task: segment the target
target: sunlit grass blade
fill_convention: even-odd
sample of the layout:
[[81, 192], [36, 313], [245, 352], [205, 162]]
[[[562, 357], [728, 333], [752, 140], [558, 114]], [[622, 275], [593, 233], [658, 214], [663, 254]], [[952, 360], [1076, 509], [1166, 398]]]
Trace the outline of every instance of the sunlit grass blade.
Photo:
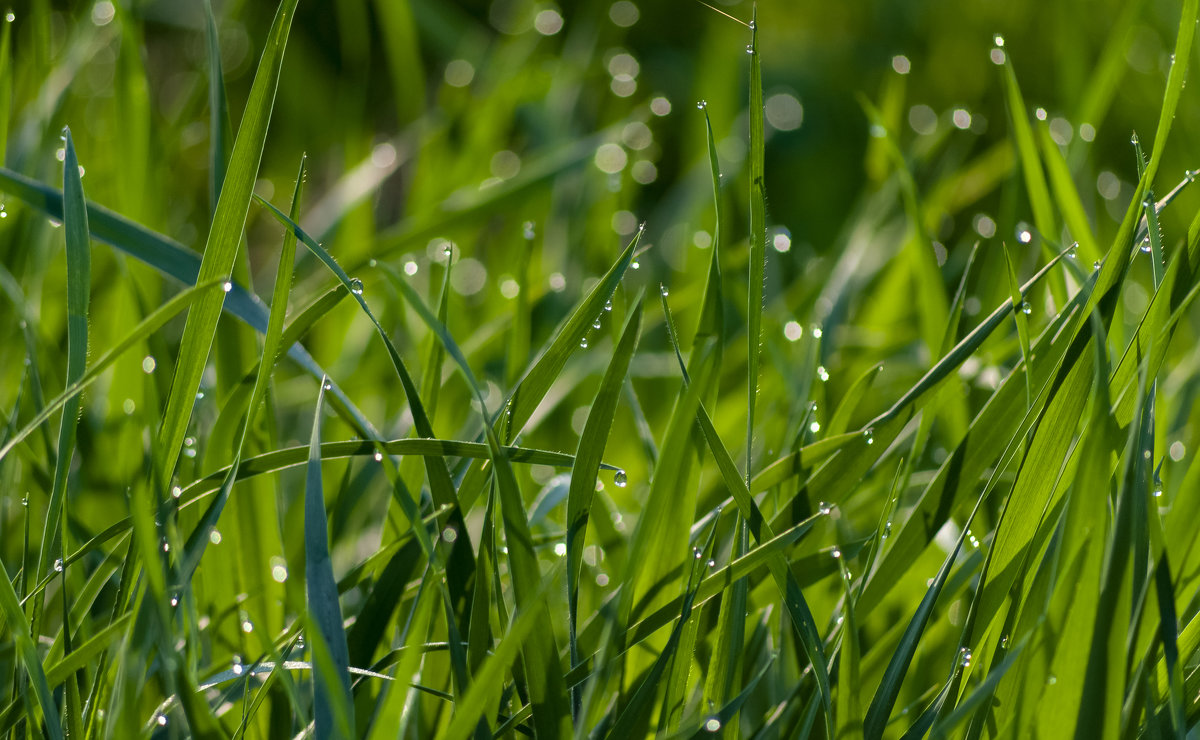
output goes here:
[[826, 427], [826, 434], [830, 436], [840, 435], [847, 430], [852, 415], [863, 397], [869, 390], [883, 368], [883, 363], [878, 363], [862, 373], [851, 385], [843, 396]]
[[218, 28], [210, 0], [206, 0], [204, 6], [206, 21], [206, 33], [209, 74], [208, 85], [209, 119], [209, 202], [211, 210], [215, 213], [226, 174], [231, 134], [231, 128], [225, 87]]
[[[591, 513], [596, 479], [605, 445], [610, 434], [620, 394], [641, 334], [643, 301], [640, 295], [634, 304], [592, 404], [578, 444], [567, 501], [567, 534], [566, 541], [568, 605], [569, 609], [568, 624], [572, 668], [579, 664], [580, 658], [576, 638], [579, 580], [588, 523]], [[576, 693], [573, 701], [576, 715], [580, 707], [580, 699]]]
[[[354, 733], [353, 702], [350, 693], [349, 657], [337, 590], [330, 557], [322, 478], [320, 447], [320, 428], [325, 387], [323, 383], [316, 403], [306, 474], [304, 532], [306, 567], [306, 593], [308, 610], [327, 650], [336, 681], [331, 684], [323, 671], [316, 671], [314, 677], [314, 707], [317, 737], [352, 737]], [[320, 664], [319, 657], [313, 657], [314, 664]], [[337, 720], [349, 720], [345, 726]]]
[[[215, 278], [229, 279], [240, 243], [254, 184], [262, 155], [289, 32], [297, 0], [283, 0], [278, 9], [241, 122], [197, 276], [197, 282], [202, 283]], [[200, 380], [207, 362], [225, 296], [223, 292], [204, 296], [189, 312], [171, 390], [156, 443], [155, 462], [160, 486], [166, 487], [185, 437]]]
[[748, 388], [746, 480], [750, 480], [753, 473], [752, 456], [755, 409], [757, 394], [766, 255], [766, 217], [764, 111], [761, 62], [757, 42], [757, 23], [752, 19], [751, 26], [749, 99], [749, 135], [750, 221], [747, 313], [748, 331]]
[[[1022, 357], [1026, 369], [1030, 368], [1030, 353], [1029, 322], [1027, 317], [1031, 310], [1030, 304], [1023, 299], [1017, 274], [1015, 260], [1007, 245], [1004, 250], [1007, 267], [1007, 272], [1012, 304], [1020, 309], [1014, 311], [1014, 318], [1016, 325]], [[1027, 403], [1032, 403], [1032, 382], [1030, 378], [1030, 374], [1027, 369], [1024, 373], [1027, 395]]]

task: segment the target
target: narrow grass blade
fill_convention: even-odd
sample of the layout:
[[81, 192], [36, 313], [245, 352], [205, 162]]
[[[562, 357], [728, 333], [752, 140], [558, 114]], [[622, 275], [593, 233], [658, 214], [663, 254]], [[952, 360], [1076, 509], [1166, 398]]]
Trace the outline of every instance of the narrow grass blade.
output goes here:
[[1052, 202], [1038, 153], [1036, 142], [1026, 106], [1010, 59], [1006, 55], [1003, 67], [1003, 75], [1005, 98], [1010, 114], [1010, 121], [1028, 197], [1033, 212], [1035, 224], [1043, 239], [1057, 239], [1058, 233]]
[[[747, 312], [748, 322], [748, 391], [746, 479], [748, 484], [753, 472], [752, 458], [754, 421], [758, 382], [766, 254], [766, 219], [764, 111], [761, 62], [757, 44], [757, 23], [752, 19], [751, 26], [750, 63], [749, 138], [750, 214], [749, 260]], [[756, 6], [752, 17], [756, 18]]]
[[[1030, 368], [1030, 343], [1028, 321], [1027, 317], [1031, 310], [1029, 303], [1023, 299], [1017, 274], [1015, 262], [1009, 248], [1005, 246], [1004, 251], [1012, 303], [1020, 309], [1013, 312], [1023, 360], [1026, 368]], [[1027, 404], [1032, 403], [1032, 386], [1029, 372], [1024, 372], [1027, 395]]]
[[[223, 186], [197, 276], [197, 282], [206, 282], [215, 278], [230, 279], [264, 146], [287, 40], [297, 0], [283, 0], [278, 9], [255, 78], [234, 146], [228, 173]], [[156, 444], [155, 461], [160, 484], [165, 489], [184, 439], [202, 374], [208, 359], [225, 293], [206, 295], [189, 311], [171, 390]]]
[[[573, 669], [580, 661], [576, 637], [579, 579], [588, 523], [591, 513], [597, 475], [604, 448], [610, 434], [620, 394], [641, 334], [643, 301], [640, 295], [635, 302], [593, 402], [577, 447], [576, 462], [572, 472], [567, 501], [567, 529], [566, 544], [570, 650]], [[576, 695], [573, 702], [576, 715], [580, 707], [580, 698]]]
[[[322, 671], [316, 671], [314, 677], [314, 705], [316, 732], [317, 737], [350, 737], [354, 736], [353, 701], [351, 697], [348, 650], [339, 602], [337, 586], [333, 573], [329, 550], [327, 527], [321, 471], [320, 432], [325, 387], [323, 383], [316, 403], [306, 474], [304, 532], [306, 567], [306, 591], [308, 610], [327, 650], [338, 682], [330, 683]], [[349, 720], [345, 727], [334, 720], [343, 716]], [[319, 664], [319, 659], [315, 656], [313, 662]]]
[[214, 216], [225, 177], [230, 152], [229, 142], [232, 134], [225, 87], [218, 30], [212, 7], [211, 0], [205, 0], [206, 32], [209, 74], [208, 85], [209, 119], [209, 204]]
[[1179, 629], [1175, 606], [1175, 590], [1173, 586], [1167, 551], [1164, 549], [1155, 567], [1155, 582], [1156, 594], [1159, 611], [1159, 633], [1163, 646], [1164, 660], [1168, 676], [1168, 705], [1171, 728], [1176, 740], [1184, 740], [1188, 731], [1188, 724], [1185, 714], [1183, 681], [1178, 642]]
[[[10, 626], [9, 630], [21, 661], [25, 666], [43, 715], [43, 721], [45, 730], [52, 740], [62, 740], [64, 736], [59, 720], [59, 709], [55, 703], [37, 651], [26, 629], [26, 618], [18, 602], [16, 593], [6, 574], [0, 574], [0, 610]], [[34, 725], [34, 718], [29, 716], [30, 725]]]
[[846, 432], [852, 415], [863, 398], [869, 390], [883, 368], [883, 363], [878, 363], [865, 371], [854, 381], [843, 396], [826, 427], [826, 434], [830, 436], [836, 436]]
[[836, 714], [838, 738], [855, 738], [863, 736], [863, 719], [860, 696], [861, 684], [861, 653], [855, 609], [852, 577], [844, 557], [838, 549], [833, 554], [837, 558], [842, 583], [844, 587], [842, 633], [839, 655]]
[[[64, 198], [64, 216], [63, 229], [65, 233], [67, 258], [67, 320], [68, 342], [66, 381], [68, 385], [80, 382], [86, 371], [88, 348], [88, 310], [90, 298], [91, 260], [88, 223], [77, 155], [70, 129], [64, 129], [65, 149], [63, 184]], [[60, 426], [52, 487], [37, 565], [37, 574], [48, 573], [51, 562], [64, 547], [61, 539], [66, 537], [64, 506], [68, 475], [74, 458], [77, 429], [82, 403], [81, 395], [76, 394], [66, 401]], [[40, 634], [40, 598], [34, 609], [34, 634]]]

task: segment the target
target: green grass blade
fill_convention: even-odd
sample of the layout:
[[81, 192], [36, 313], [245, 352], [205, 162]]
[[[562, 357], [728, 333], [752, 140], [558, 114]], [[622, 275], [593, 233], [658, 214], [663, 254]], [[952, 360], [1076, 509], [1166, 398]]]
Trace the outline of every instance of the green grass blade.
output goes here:
[[766, 218], [764, 110], [761, 63], [757, 42], [757, 23], [752, 19], [751, 26], [749, 99], [749, 132], [750, 220], [747, 318], [748, 324], [748, 389], [746, 481], [751, 480], [753, 472], [752, 457], [755, 409], [759, 377], [759, 363], [766, 255]]
[[826, 427], [826, 434], [830, 436], [838, 436], [847, 430], [852, 415], [865, 395], [869, 390], [883, 368], [883, 363], [878, 363], [858, 376], [843, 396]]
[[[63, 229], [65, 233], [67, 258], [67, 312], [68, 346], [66, 380], [68, 385], [78, 382], [86, 372], [88, 348], [88, 311], [90, 298], [91, 260], [88, 222], [78, 160], [70, 129], [64, 129], [65, 148], [63, 190], [65, 194]], [[76, 437], [82, 402], [81, 395], [75, 394], [65, 403], [59, 433], [53, 482], [37, 565], [37, 574], [47, 573], [51, 563], [65, 547], [62, 540], [66, 535], [64, 506], [68, 475], [74, 458]], [[34, 610], [34, 633], [40, 633], [40, 599]]]
[[1040, 159], [1034, 134], [1011, 60], [1006, 54], [1003, 72], [1005, 98], [1010, 114], [1010, 121], [1028, 197], [1033, 212], [1035, 224], [1043, 239], [1057, 240], [1058, 232], [1051, 198]]
[[[1013, 312], [1016, 325], [1022, 357], [1026, 368], [1030, 367], [1030, 343], [1028, 321], [1027, 315], [1031, 310], [1029, 302], [1023, 300], [1016, 269], [1014, 257], [1006, 246], [1004, 251], [1007, 267], [1007, 272], [1012, 303], [1020, 309]], [[1032, 402], [1032, 389], [1030, 373], [1024, 373], [1027, 395], [1027, 404]]]
[[861, 679], [861, 653], [855, 609], [851, 573], [840, 550], [834, 550], [844, 588], [842, 635], [839, 656], [836, 714], [838, 738], [855, 738], [863, 736], [863, 718], [860, 701]]
[[1200, 13], [1200, 0], [1184, 0], [1181, 8], [1178, 32], [1164, 93], [1149, 163], [1147, 164], [1145, 182], [1152, 183], [1164, 153], [1171, 128], [1175, 119], [1185, 82], [1194, 40], [1198, 13]]
[[[27, 672], [39, 705], [42, 711], [45, 730], [52, 740], [61, 740], [64, 736], [59, 720], [59, 709], [55, 703], [37, 651], [26, 629], [26, 618], [18, 602], [16, 593], [6, 574], [0, 574], [0, 610], [9, 625], [8, 631], [12, 636], [16, 651]], [[29, 720], [31, 727], [35, 722], [31, 715]]]
[[[576, 638], [579, 580], [588, 523], [591, 513], [596, 479], [605, 445], [610, 435], [618, 401], [641, 333], [643, 300], [640, 295], [634, 304], [592, 404], [579, 441], [567, 499], [567, 524], [566, 547], [567, 568], [568, 622], [572, 668], [579, 664], [580, 658]], [[573, 701], [576, 715], [580, 707], [580, 697], [576, 694]]]
[[[200, 283], [216, 278], [228, 279], [232, 272], [264, 146], [287, 40], [297, 0], [283, 0], [278, 9], [255, 78], [234, 146], [228, 173], [223, 186], [197, 276]], [[176, 463], [195, 402], [195, 396], [210, 352], [225, 293], [206, 295], [189, 311], [171, 390], [156, 444], [155, 461], [160, 484], [165, 488]]]
[[231, 136], [231, 127], [225, 88], [217, 23], [212, 8], [211, 0], [206, 0], [204, 6], [206, 21], [206, 30], [209, 76], [208, 82], [209, 122], [209, 204], [214, 216], [225, 177], [230, 154], [229, 143]]
[[[304, 531], [306, 567], [306, 593], [308, 610], [327, 650], [336, 679], [331, 684], [324, 671], [314, 671], [314, 704], [316, 735], [321, 738], [354, 736], [353, 701], [351, 697], [348, 650], [329, 549], [321, 469], [320, 432], [325, 387], [323, 383], [316, 404], [306, 473]], [[313, 664], [320, 665], [319, 657], [314, 655]]]

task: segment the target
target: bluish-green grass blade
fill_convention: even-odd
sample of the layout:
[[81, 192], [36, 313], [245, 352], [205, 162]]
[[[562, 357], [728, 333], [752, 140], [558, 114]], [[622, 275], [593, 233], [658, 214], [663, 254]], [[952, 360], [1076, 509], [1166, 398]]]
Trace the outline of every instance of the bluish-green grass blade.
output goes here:
[[[228, 279], [232, 273], [264, 147], [288, 35], [298, 0], [282, 0], [275, 16], [242, 119], [226, 176], [197, 275], [197, 282], [206, 282], [214, 278]], [[225, 296], [223, 292], [204, 296], [189, 311], [170, 393], [155, 447], [155, 462], [160, 486], [166, 487], [185, 437], [197, 390], [209, 355]]]
[[[306, 567], [306, 593], [308, 610], [327, 650], [336, 679], [331, 683], [323, 671], [314, 671], [314, 708], [316, 735], [323, 738], [348, 738], [354, 735], [353, 702], [350, 691], [349, 657], [338, 592], [330, 557], [321, 468], [320, 433], [325, 387], [324, 382], [318, 395], [312, 430], [306, 473], [304, 531]], [[342, 714], [349, 720], [346, 726], [334, 722]], [[312, 662], [316, 665], [320, 662], [315, 655]]]

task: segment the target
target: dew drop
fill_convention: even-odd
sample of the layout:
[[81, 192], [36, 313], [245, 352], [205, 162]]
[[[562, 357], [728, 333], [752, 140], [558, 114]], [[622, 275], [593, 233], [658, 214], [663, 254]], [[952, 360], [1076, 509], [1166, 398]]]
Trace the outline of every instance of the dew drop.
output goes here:
[[663, 297], [667, 297], [669, 294], [669, 290], [664, 284], [660, 284], [660, 293]]
[[350, 289], [353, 294], [358, 295], [362, 295], [364, 288], [363, 283], [359, 278], [354, 278], [350, 280]]
[[1018, 230], [1017, 237], [1018, 241], [1024, 244], [1029, 244], [1032, 239], [1032, 234], [1029, 230], [1025, 229]]
[[756, 21], [752, 20], [748, 23], [748, 27], [751, 31], [756, 29]]
[[698, 548], [693, 547], [693, 556], [695, 560], [700, 560], [703, 556], [702, 551]]
[[715, 559], [709, 559], [705, 565], [709, 568], [714, 568], [716, 567], [716, 563]]
[[231, 292], [233, 287], [232, 282], [226, 280], [222, 285], [222, 290], [227, 293]]
[[325, 380], [323, 384], [323, 388], [327, 391], [332, 390], [332, 384], [329, 380]]
[[842, 553], [839, 548], [835, 547], [831, 552], [832, 557], [835, 559], [841, 559]]
[[960, 649], [959, 662], [962, 667], [965, 668], [969, 667], [972, 659], [972, 653], [970, 649], [966, 647]]
[[750, 45], [746, 45], [745, 49], [747, 54], [753, 55], [755, 52], [754, 46], [751, 43]]
[[640, 262], [637, 260], [633, 260], [630, 265], [633, 270], [637, 270], [640, 269]]
[[1075, 259], [1077, 255], [1078, 243], [1076, 242], [1070, 246], [1066, 252], [1065, 256], [1069, 259]]
[[523, 235], [524, 239], [532, 241], [536, 237], [535, 229], [535, 225], [533, 221], [525, 221], [523, 224]]
[[1001, 638], [1000, 645], [1000, 649], [1007, 649], [1010, 641], [1009, 635], [1005, 635]]
[[707, 106], [706, 100], [702, 100], [698, 101], [696, 105], [697, 109], [704, 110]]
[[64, 568], [63, 561], [60, 559], [56, 559], [53, 565], [55, 572], [63, 572]]
[[383, 459], [383, 455], [381, 452], [377, 451], [374, 454], [374, 460], [377, 462], [381, 462]]
[[830, 376], [828, 372], [824, 366], [818, 366], [817, 371], [818, 376], [822, 382], [826, 382], [829, 380]]
[[891, 535], [893, 525], [891, 521], [885, 523], [883, 531], [883, 537], [886, 538]]
[[1163, 493], [1163, 486], [1161, 482], [1156, 480], [1153, 487], [1153, 493], [1154, 497], [1161, 497]]
[[612, 310], [612, 303], [611, 299], [607, 300], [604, 306], [604, 311], [609, 312]]
[[171, 496], [176, 499], [180, 498], [182, 493], [182, 489], [178, 486], [174, 486], [171, 490]]
[[705, 722], [704, 727], [707, 732], [714, 733], [721, 731], [722, 723], [717, 717], [711, 717]]
[[1098, 260], [1093, 262], [1093, 269], [1094, 271], [1098, 271], [1100, 270], [1102, 265], [1100, 261]]
[[244, 667], [239, 656], [234, 655], [232, 666], [232, 671], [235, 676], [241, 676], [244, 671]]
[[1200, 171], [1194, 170], [1185, 170], [1185, 179], [1189, 182], [1195, 182], [1198, 174], [1200, 174]]
[[589, 345], [587, 337], [586, 336], [581, 338], [579, 347], [583, 348], [587, 348]]
[[169, 603], [173, 607], [177, 607], [180, 601], [178, 595], [173, 595], [170, 599]]
[[157, 725], [161, 727], [165, 727], [168, 721], [166, 716], [162, 714], [158, 714], [155, 720]]
[[1052, 685], [1057, 684], [1057, 678], [1054, 674], [1050, 674], [1047, 679], [1047, 684]]
[[821, 515], [828, 515], [831, 513], [833, 506], [831, 503], [825, 501], [821, 501], [818, 506], [818, 510]]
[[1131, 139], [1130, 138], [1131, 144], [1136, 145], [1139, 143], [1139, 139], [1136, 133], [1137, 132], [1132, 132]]
[[1148, 236], [1141, 241], [1140, 250], [1143, 253], [1151, 253], [1151, 244]]
[[619, 488], [624, 488], [627, 484], [627, 473], [623, 470], [618, 470], [614, 473], [613, 480], [614, 484]]
[[1032, 308], [1029, 302], [1025, 301], [1021, 303], [1020, 309], [1023, 314], [1027, 315], [1031, 314]]
[[1003, 47], [1005, 44], [1005, 40], [1002, 35], [998, 34], [994, 34], [994, 45], [998, 47]]
[[874, 441], [873, 436], [873, 429], [867, 428], [862, 434], [866, 444], [869, 445], [873, 445]]
[[592, 325], [593, 329], [600, 329], [601, 327], [601, 320], [598, 316], [594, 321]]

